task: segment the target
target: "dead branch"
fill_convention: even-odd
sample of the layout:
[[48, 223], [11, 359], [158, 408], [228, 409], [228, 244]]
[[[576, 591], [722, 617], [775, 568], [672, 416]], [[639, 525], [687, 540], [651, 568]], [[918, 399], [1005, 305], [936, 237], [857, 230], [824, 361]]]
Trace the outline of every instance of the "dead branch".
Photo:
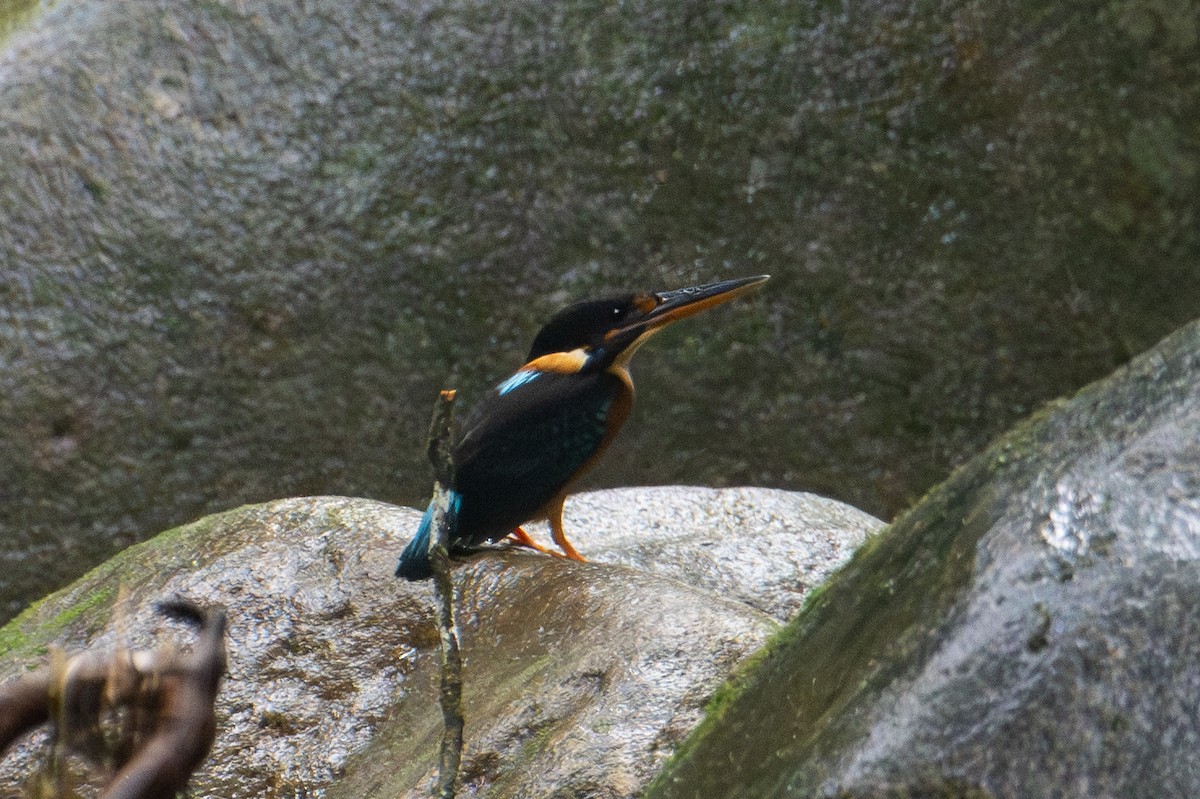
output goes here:
[[48, 721], [50, 714], [48, 699], [51, 683], [50, 669], [43, 669], [39, 671], [25, 675], [14, 682], [0, 688], [0, 754], [21, 735], [37, 726]]
[[226, 660], [225, 641], [226, 616], [223, 610], [203, 611], [178, 599], [162, 609], [200, 624], [199, 636], [191, 654], [170, 647], [139, 651], [120, 650], [109, 654], [86, 652], [71, 657], [57, 656], [54, 664], [0, 687], [0, 753], [25, 732], [53, 718], [60, 746], [80, 748], [96, 737], [104, 717], [119, 709], [130, 722], [117, 756], [119, 770], [100, 795], [100, 799], [170, 799], [185, 787], [188, 779], [207, 754], [216, 735], [214, 704]]

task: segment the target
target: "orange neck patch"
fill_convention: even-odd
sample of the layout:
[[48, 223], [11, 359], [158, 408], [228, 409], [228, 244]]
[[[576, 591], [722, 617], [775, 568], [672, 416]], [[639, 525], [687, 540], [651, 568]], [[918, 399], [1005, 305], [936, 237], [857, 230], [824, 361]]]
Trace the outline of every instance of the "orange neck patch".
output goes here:
[[588, 356], [584, 349], [577, 349], [569, 352], [555, 353], [550, 353], [537, 358], [521, 367], [521, 371], [532, 371], [567, 374], [579, 373], [587, 362]]

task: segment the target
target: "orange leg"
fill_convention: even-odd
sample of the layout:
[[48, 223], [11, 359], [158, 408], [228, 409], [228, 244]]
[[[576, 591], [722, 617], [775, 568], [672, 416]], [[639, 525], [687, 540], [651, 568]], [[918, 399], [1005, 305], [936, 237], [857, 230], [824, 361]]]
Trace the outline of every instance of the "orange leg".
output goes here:
[[516, 545], [533, 549], [539, 552], [553, 555], [557, 555], [557, 553], [552, 552], [534, 541], [523, 528], [518, 527], [509, 534], [509, 540]]
[[550, 509], [549, 520], [551, 527], [553, 540], [567, 558], [581, 562], [586, 562], [586, 559], [575, 550], [566, 537], [562, 519], [564, 499], [563, 497]]

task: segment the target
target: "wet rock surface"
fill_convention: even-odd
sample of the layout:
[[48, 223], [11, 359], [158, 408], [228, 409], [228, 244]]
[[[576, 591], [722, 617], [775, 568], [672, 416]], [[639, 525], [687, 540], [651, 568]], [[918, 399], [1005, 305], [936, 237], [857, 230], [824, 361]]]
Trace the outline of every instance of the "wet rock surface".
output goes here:
[[746, 680], [744, 692], [706, 723], [649, 791], [647, 797], [1013, 797], [1118, 796], [1133, 799], [1200, 794], [1200, 773], [1194, 753], [1200, 738], [1200, 407], [1200, 324], [1193, 323], [1106, 380], [1040, 412], [1008, 434], [861, 550], [784, 633], [768, 659]]
[[[714, 488], [669, 486], [614, 490], [577, 495], [567, 505], [564, 522], [568, 531], [580, 530], [589, 557], [671, 577], [684, 583], [752, 606], [783, 622], [795, 614], [811, 590], [820, 584], [864, 541], [855, 531], [875, 531], [882, 525], [877, 519], [850, 506], [807, 493], [751, 488]], [[728, 535], [728, 530], [712, 525], [713, 518], [726, 519], [734, 529], [755, 530], [753, 535]], [[550, 542], [548, 531], [540, 540]]]
[[1199, 312], [1196, 106], [1200, 106], [1196, 20], [1160, 0], [1059, 4], [949, 0], [935, 4], [627, 2], [611, 6], [535, 0], [305, 0], [83, 0], [19, 3], [23, 15], [0, 49], [0, 616], [7, 616], [132, 542], [220, 509], [285, 496], [345, 493], [416, 505], [428, 487], [422, 453], [428, 409], [440, 388], [457, 387], [466, 405], [520, 361], [539, 323], [563, 302], [620, 287], [660, 287], [768, 271], [776, 276], [760, 297], [666, 334], [638, 356], [639, 401], [630, 434], [611, 451], [594, 484], [680, 483], [769, 485], [813, 490], [890, 517], [1040, 402], [1101, 376]]
[[[697, 721], [717, 685], [779, 626], [777, 620], [718, 587], [737, 577], [741, 595], [770, 595], [784, 579], [816, 580], [880, 524], [833, 501], [772, 491], [672, 489], [597, 492], [567, 502], [574, 541], [595, 559], [587, 565], [520, 551], [488, 552], [458, 562], [454, 570], [465, 662], [466, 746], [463, 795], [498, 797], [553, 795], [635, 797]], [[233, 510], [166, 533], [123, 553], [0, 629], [0, 680], [46, 661], [46, 647], [145, 647], [187, 632], [152, 612], [151, 602], [172, 594], [228, 607], [229, 670], [218, 699], [218, 737], [211, 756], [192, 782], [196, 795], [214, 797], [328, 794], [355, 798], [427, 795], [442, 724], [436, 698], [437, 642], [428, 583], [411, 584], [392, 577], [397, 555], [419, 520], [418, 512], [366, 500], [308, 497]], [[46, 748], [36, 735], [0, 759], [0, 795], [15, 792]], [[662, 560], [642, 555], [643, 569], [619, 564], [634, 523], [665, 542]], [[703, 558], [684, 583], [670, 561], [685, 556], [689, 528], [701, 549], [721, 538], [723, 556]], [[739, 560], [769, 539], [780, 559], [756, 562], [751, 576]], [[812, 528], [824, 543], [814, 547], [804, 532]]]

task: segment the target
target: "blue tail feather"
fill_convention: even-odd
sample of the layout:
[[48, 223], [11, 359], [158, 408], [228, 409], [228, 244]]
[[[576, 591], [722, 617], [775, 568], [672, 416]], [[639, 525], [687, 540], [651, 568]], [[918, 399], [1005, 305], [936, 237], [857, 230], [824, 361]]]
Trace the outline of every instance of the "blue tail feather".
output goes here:
[[[424, 514], [416, 534], [400, 555], [395, 575], [411, 581], [417, 581], [431, 578], [433, 574], [429, 556], [429, 549], [431, 540], [434, 503], [431, 502]], [[450, 491], [450, 523], [453, 531], [454, 517], [461, 503], [461, 497], [456, 491]]]

